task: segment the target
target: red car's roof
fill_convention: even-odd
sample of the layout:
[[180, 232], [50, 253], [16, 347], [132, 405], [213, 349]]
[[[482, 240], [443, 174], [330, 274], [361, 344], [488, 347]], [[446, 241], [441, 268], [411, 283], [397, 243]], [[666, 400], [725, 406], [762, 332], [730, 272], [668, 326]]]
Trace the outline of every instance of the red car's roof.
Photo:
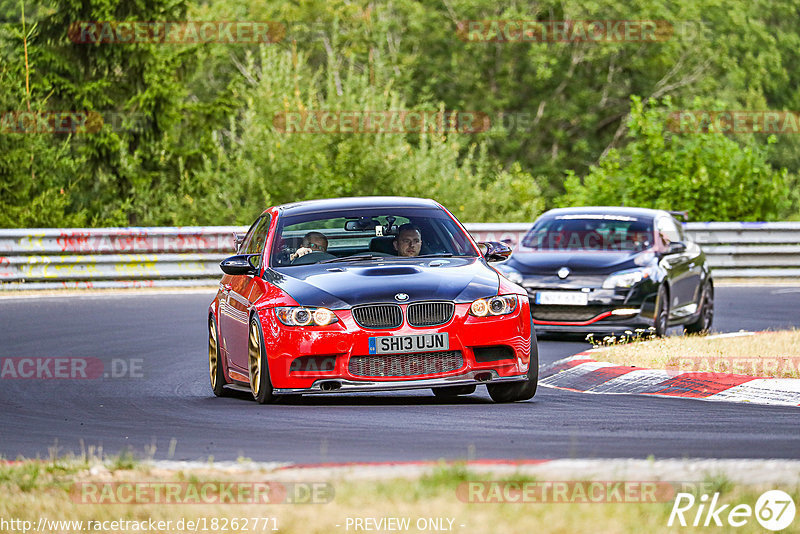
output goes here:
[[410, 197], [380, 196], [371, 196], [367, 197], [354, 197], [308, 200], [276, 206], [280, 210], [293, 215], [298, 214], [347, 209], [380, 208], [440, 208], [439, 204], [433, 200]]

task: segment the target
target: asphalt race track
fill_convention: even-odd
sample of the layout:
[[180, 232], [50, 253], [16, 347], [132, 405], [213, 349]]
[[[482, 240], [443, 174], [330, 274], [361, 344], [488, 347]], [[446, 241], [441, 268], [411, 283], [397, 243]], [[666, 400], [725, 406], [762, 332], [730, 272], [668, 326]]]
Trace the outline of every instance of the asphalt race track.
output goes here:
[[[0, 358], [82, 357], [103, 359], [104, 372], [128, 376], [84, 379], [0, 379], [0, 456], [48, 457], [53, 449], [62, 454], [100, 446], [104, 454], [116, 454], [127, 449], [140, 456], [180, 460], [233, 460], [243, 456], [258, 461], [283, 461], [303, 463], [493, 458], [648, 458], [800, 458], [800, 408], [760, 406], [636, 396], [589, 395], [541, 387], [532, 401], [507, 405], [492, 404], [484, 388], [454, 403], [437, 399], [427, 390], [404, 393], [306, 397], [290, 404], [260, 406], [245, 397], [217, 399], [211, 394], [207, 372], [206, 309], [213, 296], [197, 294], [143, 295], [0, 299]], [[800, 326], [800, 289], [780, 287], [717, 288], [715, 329], [722, 332]], [[540, 362], [546, 364], [589, 347], [584, 341], [540, 341]]]

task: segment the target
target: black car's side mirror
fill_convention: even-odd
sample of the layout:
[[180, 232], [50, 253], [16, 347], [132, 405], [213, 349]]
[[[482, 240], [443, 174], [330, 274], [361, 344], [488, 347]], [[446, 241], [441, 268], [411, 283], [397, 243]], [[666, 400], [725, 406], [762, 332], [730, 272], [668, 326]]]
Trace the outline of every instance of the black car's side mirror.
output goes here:
[[484, 257], [487, 261], [502, 261], [508, 258], [512, 254], [512, 249], [506, 243], [493, 241], [489, 241], [487, 242], [480, 242], [478, 245]]
[[225, 259], [220, 263], [220, 267], [225, 274], [232, 275], [258, 275], [258, 269], [252, 262], [259, 257], [259, 254], [244, 254], [231, 256]]
[[678, 241], [674, 242], [671, 242], [668, 246], [667, 250], [667, 254], [677, 254], [685, 252], [687, 249], [687, 245], [683, 242]]

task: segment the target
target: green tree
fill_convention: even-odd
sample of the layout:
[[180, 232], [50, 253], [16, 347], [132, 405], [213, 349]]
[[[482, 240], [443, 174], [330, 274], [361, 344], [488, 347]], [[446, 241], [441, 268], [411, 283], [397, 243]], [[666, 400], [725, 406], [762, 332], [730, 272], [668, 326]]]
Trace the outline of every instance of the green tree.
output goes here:
[[744, 220], [770, 220], [784, 215], [790, 206], [786, 193], [790, 188], [790, 178], [786, 170], [776, 171], [768, 164], [766, 151], [755, 141], [744, 147], [721, 133], [670, 133], [669, 128], [669, 112], [673, 109], [668, 98], [660, 105], [654, 101], [645, 106], [639, 98], [633, 97], [628, 127], [629, 143], [619, 150], [613, 150], [581, 179], [573, 172], [568, 172], [565, 183], [566, 193], [557, 200], [563, 206], [600, 205], [623, 205], [675, 210], [688, 210], [692, 220], [709, 221]]
[[[42, 222], [56, 220], [62, 211], [94, 225], [120, 225], [152, 222], [151, 210], [159, 212], [159, 192], [176, 178], [177, 157], [183, 149], [169, 142], [169, 131], [179, 124], [184, 91], [178, 75], [187, 50], [154, 43], [83, 43], [70, 41], [72, 24], [80, 21], [179, 20], [185, 18], [186, 4], [182, 2], [119, 2], [112, 0], [91, 0], [82, 2], [40, 3], [28, 8], [37, 15], [27, 33], [27, 60], [21, 38], [21, 9], [5, 14], [7, 30], [0, 37], [4, 70], [1, 85], [8, 99], [6, 110], [24, 111], [29, 102], [34, 111], [65, 111], [94, 112], [102, 116], [138, 117], [138, 125], [115, 128], [105, 122], [99, 130], [71, 136], [44, 134], [18, 139], [13, 134], [7, 142], [16, 143], [15, 151], [4, 154], [2, 167], [8, 174], [2, 181], [18, 192], [34, 186], [49, 200], [58, 199], [53, 214], [46, 213], [50, 208], [43, 202]], [[48, 175], [52, 173], [51, 167], [63, 166], [69, 171], [49, 176], [46, 182], [25, 185], [26, 178], [32, 181], [43, 174], [25, 169], [20, 165], [26, 150], [32, 166], [41, 166]], [[17, 193], [17, 198], [3, 196], [2, 203], [12, 211], [26, 211], [28, 201]], [[56, 161], [43, 155], [52, 151], [59, 156]], [[66, 225], [68, 217], [55, 225]]]
[[[407, 109], [405, 102], [392, 88], [387, 66], [376, 59], [368, 70], [361, 71], [354, 66], [329, 65], [326, 69], [314, 69], [304, 54], [265, 45], [240, 65], [241, 75], [249, 82], [235, 90], [236, 99], [244, 105], [231, 116], [228, 129], [218, 131], [216, 152], [207, 156], [203, 167], [188, 184], [192, 184], [180, 198], [193, 204], [200, 214], [245, 224], [267, 204], [335, 196], [392, 195], [431, 197], [448, 206], [457, 216], [470, 221], [493, 220], [502, 214], [503, 220], [531, 220], [542, 210], [543, 204], [535, 181], [516, 165], [506, 172], [488, 156], [486, 147], [465, 134], [286, 133], [274, 123], [281, 113], [307, 110], [346, 111], [368, 110], [378, 112]], [[224, 197], [203, 195], [209, 189], [224, 192]], [[437, 111], [432, 105], [425, 109]]]
[[[37, 95], [31, 96], [26, 87], [30, 72], [30, 64], [35, 63], [41, 54], [40, 48], [29, 43], [38, 34], [38, 20], [40, 13], [35, 10], [28, 12], [24, 26], [19, 5], [5, 4], [0, 6], [0, 18], [9, 22], [0, 24], [0, 109], [2, 115], [0, 137], [0, 227], [83, 226], [87, 219], [86, 210], [73, 210], [73, 192], [69, 185], [83, 163], [82, 159], [71, 154], [71, 137], [45, 134], [13, 133], [19, 129], [20, 112], [41, 111], [43, 107]], [[28, 49], [28, 65], [25, 60], [25, 43], [30, 45]]]

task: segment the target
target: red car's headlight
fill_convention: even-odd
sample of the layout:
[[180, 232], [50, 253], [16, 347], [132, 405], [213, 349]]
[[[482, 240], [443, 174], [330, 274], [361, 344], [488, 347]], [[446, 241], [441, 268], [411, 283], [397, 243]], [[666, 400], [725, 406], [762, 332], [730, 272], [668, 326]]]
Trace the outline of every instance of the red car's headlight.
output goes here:
[[475, 316], [480, 317], [504, 315], [512, 313], [516, 308], [518, 303], [518, 299], [516, 295], [503, 295], [485, 299], [478, 299], [471, 304], [469, 314]]
[[275, 307], [275, 313], [281, 323], [287, 326], [324, 326], [332, 324], [339, 320], [332, 311], [326, 308], [319, 308], [294, 306], [292, 307]]

